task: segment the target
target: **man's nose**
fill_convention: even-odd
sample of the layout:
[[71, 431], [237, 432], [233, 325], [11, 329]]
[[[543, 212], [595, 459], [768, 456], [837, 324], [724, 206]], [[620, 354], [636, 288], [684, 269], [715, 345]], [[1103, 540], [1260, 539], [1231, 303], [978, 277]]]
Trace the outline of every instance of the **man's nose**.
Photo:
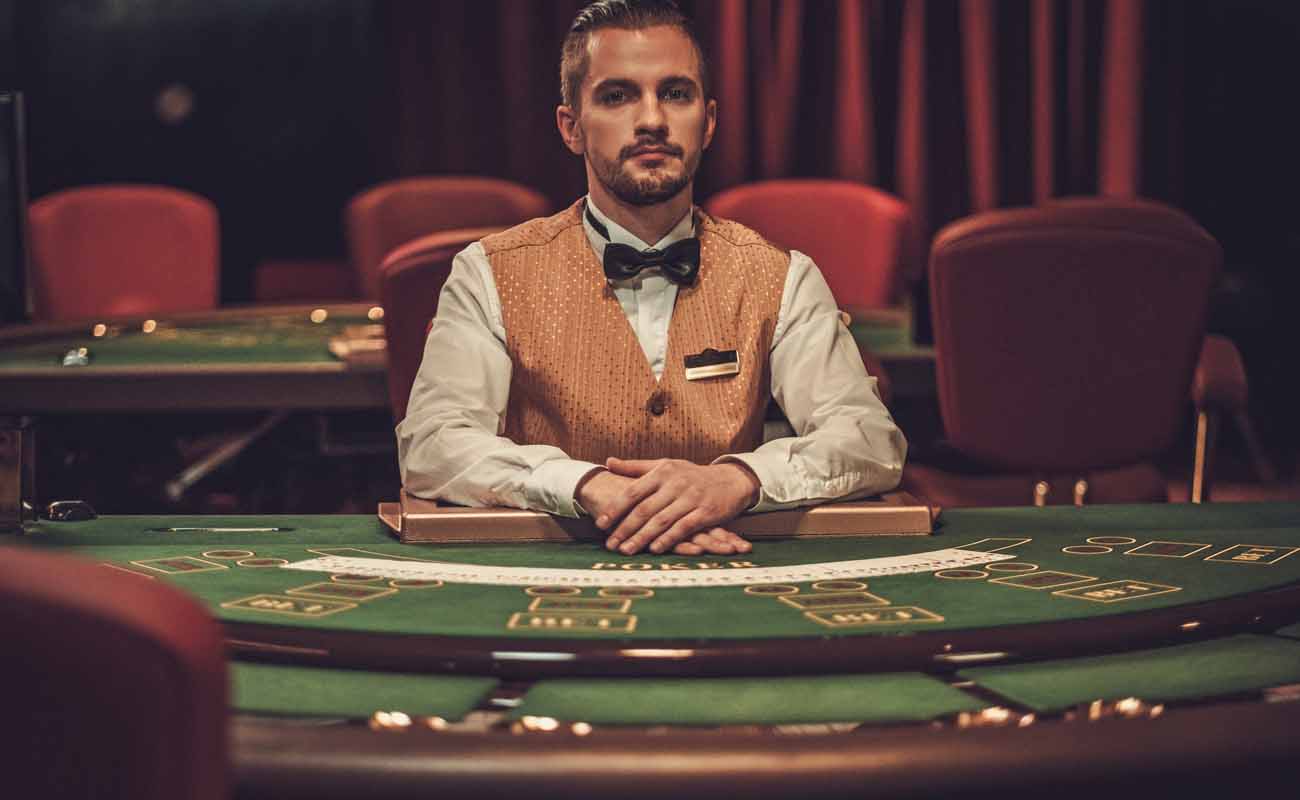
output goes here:
[[647, 93], [642, 101], [638, 106], [638, 113], [636, 126], [638, 131], [643, 130], [662, 132], [667, 130], [667, 122], [663, 107], [658, 96], [653, 93]]

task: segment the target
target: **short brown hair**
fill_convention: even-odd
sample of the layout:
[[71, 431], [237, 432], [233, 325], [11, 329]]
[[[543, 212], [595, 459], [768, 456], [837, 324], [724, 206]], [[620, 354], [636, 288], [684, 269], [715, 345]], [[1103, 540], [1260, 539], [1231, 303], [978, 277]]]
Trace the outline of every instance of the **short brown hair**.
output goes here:
[[560, 63], [561, 83], [561, 97], [563, 104], [576, 109], [579, 104], [581, 83], [586, 79], [589, 66], [588, 44], [591, 33], [602, 28], [637, 30], [660, 26], [675, 27], [690, 39], [695, 49], [699, 66], [702, 93], [706, 99], [711, 97], [708, 63], [705, 51], [690, 19], [681, 11], [673, 0], [597, 0], [584, 8], [577, 14], [563, 43]]

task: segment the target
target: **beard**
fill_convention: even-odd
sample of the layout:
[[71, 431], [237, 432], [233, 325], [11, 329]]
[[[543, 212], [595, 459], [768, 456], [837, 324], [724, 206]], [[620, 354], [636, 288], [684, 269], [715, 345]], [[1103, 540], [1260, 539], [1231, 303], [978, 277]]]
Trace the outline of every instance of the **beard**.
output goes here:
[[622, 202], [635, 206], [647, 206], [666, 202], [679, 194], [691, 183], [699, 163], [700, 153], [696, 152], [692, 158], [683, 158], [681, 149], [677, 147], [674, 154], [682, 160], [682, 170], [674, 172], [666, 168], [666, 164], [639, 176], [632, 174], [628, 163], [636, 146], [629, 146], [620, 151], [617, 160], [609, 161], [592, 154], [591, 161], [596, 177], [605, 188]]

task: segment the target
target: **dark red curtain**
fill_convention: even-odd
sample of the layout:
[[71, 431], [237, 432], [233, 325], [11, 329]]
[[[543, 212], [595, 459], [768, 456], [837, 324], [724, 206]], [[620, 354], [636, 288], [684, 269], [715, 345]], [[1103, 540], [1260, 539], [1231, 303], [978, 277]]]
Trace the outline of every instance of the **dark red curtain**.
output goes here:
[[[1144, 0], [700, 0], [684, 3], [711, 49], [720, 131], [699, 177], [698, 197], [741, 182], [790, 176], [827, 176], [867, 182], [898, 194], [912, 204], [922, 235], [975, 210], [1037, 202], [1063, 194], [1142, 194], [1178, 203], [1180, 187], [1181, 4]], [[559, 206], [584, 191], [582, 165], [563, 149], [554, 127], [560, 41], [582, 0], [466, 0], [382, 4], [389, 48], [382, 119], [390, 122], [380, 141], [390, 174], [477, 173], [510, 178], [542, 189]]]

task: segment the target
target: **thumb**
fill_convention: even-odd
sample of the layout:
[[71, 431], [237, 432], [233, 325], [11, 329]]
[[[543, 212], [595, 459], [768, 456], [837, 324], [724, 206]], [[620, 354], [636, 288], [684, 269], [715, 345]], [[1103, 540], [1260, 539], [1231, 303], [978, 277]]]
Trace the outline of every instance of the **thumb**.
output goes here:
[[648, 473], [663, 461], [662, 459], [639, 460], [635, 459], [622, 459], [614, 457], [608, 457], [604, 466], [611, 472], [628, 477], [640, 477]]

